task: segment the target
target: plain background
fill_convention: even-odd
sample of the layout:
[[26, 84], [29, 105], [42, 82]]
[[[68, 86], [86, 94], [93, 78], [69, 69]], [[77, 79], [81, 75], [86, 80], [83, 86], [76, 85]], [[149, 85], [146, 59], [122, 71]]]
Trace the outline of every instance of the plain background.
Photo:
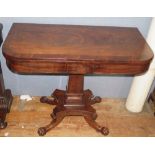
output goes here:
[[[123, 18], [118, 17], [114, 18], [108, 17], [110, 18], [100, 17], [86, 18], [82, 17], [74, 18], [73, 17], [67, 18], [68, 17], [62, 18], [63, 17], [56, 18], [52, 17], [46, 18], [37, 17], [39, 18], [19, 18], [16, 17], [12, 18], [0, 18], [0, 21], [3, 25], [3, 37], [5, 41], [5, 39], [9, 31], [12, 24], [12, 23], [16, 22], [29, 23], [39, 23], [62, 24], [95, 25], [117, 26], [130, 27], [137, 27], [146, 39], [147, 35], [152, 18], [144, 17], [137, 18], [133, 17], [132, 18], [128, 17], [129, 18], [121, 17]], [[10, 88], [12, 91], [13, 95], [17, 95], [28, 94], [32, 96], [35, 96], [50, 95], [53, 90], [57, 88], [61, 89], [65, 89], [67, 84], [68, 76], [42, 76], [21, 75], [13, 73], [7, 68], [4, 57], [3, 57], [1, 53], [1, 64], [2, 66], [4, 79], [6, 88]], [[110, 76], [104, 75], [102, 76], [86, 76], [85, 79], [85, 89], [91, 89], [95, 95], [98, 95], [102, 97], [112, 98], [126, 98], [128, 94], [131, 84], [133, 77], [119, 76]]]

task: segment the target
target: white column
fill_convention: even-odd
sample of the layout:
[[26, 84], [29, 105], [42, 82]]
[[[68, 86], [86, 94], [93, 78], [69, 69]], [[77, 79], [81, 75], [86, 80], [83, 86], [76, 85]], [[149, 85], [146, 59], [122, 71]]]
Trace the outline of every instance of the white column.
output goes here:
[[[129, 111], [134, 112], [141, 112], [143, 108], [145, 102], [150, 89], [155, 76], [155, 58], [154, 58], [150, 66], [148, 71], [144, 74], [139, 76], [135, 76], [132, 83], [128, 97], [126, 103], [126, 107]], [[153, 50], [155, 56], [155, 18], [153, 18], [149, 31], [147, 39], [147, 41], [152, 50]]]

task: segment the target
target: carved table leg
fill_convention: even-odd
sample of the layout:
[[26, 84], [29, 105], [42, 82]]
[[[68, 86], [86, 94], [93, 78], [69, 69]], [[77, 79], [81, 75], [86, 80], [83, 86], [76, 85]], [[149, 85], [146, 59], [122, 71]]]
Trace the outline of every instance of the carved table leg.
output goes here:
[[68, 87], [66, 91], [56, 89], [52, 95], [53, 99], [50, 99], [46, 97], [43, 97], [39, 100], [43, 103], [51, 104], [52, 105], [56, 105], [51, 115], [51, 116], [53, 119], [51, 123], [44, 127], [39, 128], [38, 130], [38, 134], [41, 136], [45, 135], [46, 133], [47, 132], [52, 129], [56, 126], [62, 121], [65, 116], [84, 116], [85, 119], [88, 124], [96, 130], [100, 132], [104, 135], [108, 135], [110, 133], [109, 132], [108, 128], [100, 126], [95, 121], [97, 117], [96, 110], [90, 105], [101, 102], [101, 98], [99, 97], [94, 97], [92, 92], [89, 89], [84, 91], [83, 89], [84, 79], [84, 75], [71, 75], [69, 76]]
[[49, 99], [48, 97], [44, 96], [40, 98], [40, 102], [42, 103], [46, 103], [52, 105], [56, 105], [61, 104], [64, 99], [66, 91], [65, 93], [65, 91], [56, 89], [51, 96], [52, 98]]
[[39, 137], [40, 136], [44, 136], [48, 131], [52, 129], [56, 126], [62, 121], [65, 116], [66, 115], [62, 113], [64, 112], [59, 112], [56, 116], [49, 124], [44, 127], [40, 127], [38, 130]]
[[98, 131], [102, 133], [102, 134], [106, 136], [107, 135], [109, 134], [109, 129], [107, 127], [103, 127], [99, 125], [98, 124], [98, 123], [93, 120], [92, 119], [92, 118], [88, 116], [84, 116], [84, 117], [86, 121], [92, 128], [96, 129], [96, 131]]
[[85, 97], [83, 98], [87, 99], [86, 103], [84, 104], [87, 104], [92, 105], [96, 103], [100, 103], [101, 101], [101, 97], [97, 96], [94, 96], [91, 90], [88, 89], [84, 91], [84, 95]]

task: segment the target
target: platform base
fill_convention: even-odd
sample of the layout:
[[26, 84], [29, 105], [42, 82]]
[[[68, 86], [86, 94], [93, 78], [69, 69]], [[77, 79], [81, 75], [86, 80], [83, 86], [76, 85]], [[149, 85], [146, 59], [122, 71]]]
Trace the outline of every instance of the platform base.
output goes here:
[[83, 90], [83, 82], [84, 78], [83, 75], [70, 75], [68, 85], [68, 87], [66, 91], [56, 89], [52, 95], [50, 95], [54, 98], [50, 99], [48, 98], [44, 96], [45, 97], [41, 97], [40, 101], [43, 103], [46, 103], [52, 105], [56, 105], [56, 106], [51, 114], [52, 120], [49, 124], [45, 126], [38, 129], [38, 134], [41, 136], [43, 136], [49, 131], [55, 127], [67, 116], [83, 116], [87, 123], [93, 128], [104, 135], [108, 135], [109, 134], [109, 130], [107, 127], [103, 127], [99, 125], [98, 124], [95, 120], [96, 120], [97, 116], [96, 110], [90, 105], [101, 102], [101, 98], [99, 97], [94, 97], [92, 93], [89, 89], [84, 91]]

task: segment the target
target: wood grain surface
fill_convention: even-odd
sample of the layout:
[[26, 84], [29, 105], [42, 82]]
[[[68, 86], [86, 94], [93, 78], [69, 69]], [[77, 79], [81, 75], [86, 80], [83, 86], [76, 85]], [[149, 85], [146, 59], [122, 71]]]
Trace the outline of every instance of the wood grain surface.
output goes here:
[[4, 43], [3, 48], [3, 53], [7, 61], [7, 65], [12, 71], [20, 73], [43, 74], [50, 74], [54, 73], [59, 74], [116, 74], [137, 74], [145, 72], [148, 68], [151, 61], [153, 57], [153, 54], [150, 48], [140, 33], [137, 28], [117, 27], [91, 26], [62, 25], [36, 24], [26, 24], [16, 23], [12, 25], [12, 26], [7, 38]]

